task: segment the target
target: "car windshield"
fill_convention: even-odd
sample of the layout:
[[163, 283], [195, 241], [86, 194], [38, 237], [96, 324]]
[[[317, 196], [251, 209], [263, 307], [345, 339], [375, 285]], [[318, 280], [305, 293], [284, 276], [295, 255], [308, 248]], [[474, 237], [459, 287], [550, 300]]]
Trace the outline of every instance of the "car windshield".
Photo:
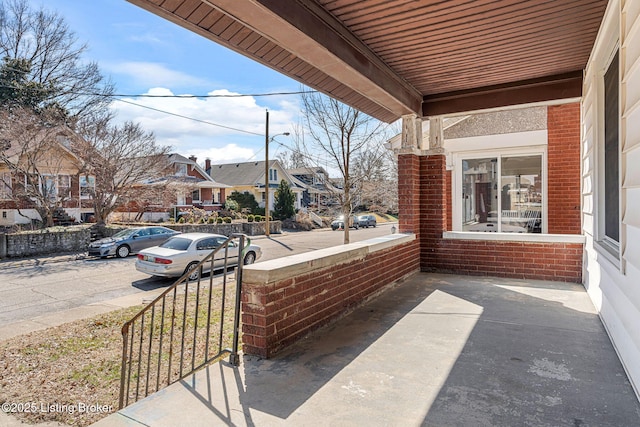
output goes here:
[[139, 230], [137, 229], [126, 229], [118, 232], [111, 237], [116, 238], [125, 238], [129, 237], [133, 234]]
[[183, 251], [188, 249], [188, 248], [192, 242], [192, 240], [186, 238], [178, 237], [173, 237], [168, 240], [159, 246], [168, 249], [181, 250]]

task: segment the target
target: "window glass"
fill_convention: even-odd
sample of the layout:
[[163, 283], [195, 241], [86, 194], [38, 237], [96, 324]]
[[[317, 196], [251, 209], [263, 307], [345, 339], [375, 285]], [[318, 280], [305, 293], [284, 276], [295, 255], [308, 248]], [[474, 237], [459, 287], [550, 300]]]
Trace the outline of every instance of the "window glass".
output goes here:
[[192, 192], [192, 201], [200, 201], [200, 191], [201, 190], [197, 189], [193, 191]]
[[542, 155], [532, 155], [530, 156], [502, 156], [490, 158], [470, 159], [462, 159], [462, 227], [463, 231], [486, 232], [542, 233], [543, 208]]
[[94, 193], [95, 189], [95, 177], [91, 176], [82, 175], [79, 177], [80, 189], [80, 193], [81, 197], [86, 198], [90, 197]]
[[520, 156], [518, 157], [502, 157], [501, 162], [501, 232], [518, 232], [541, 233], [542, 207], [542, 161], [541, 156]]
[[498, 202], [497, 198], [498, 181], [497, 158], [485, 158], [483, 159], [470, 159], [462, 161], [463, 186], [462, 190], [463, 230], [468, 231], [498, 231], [497, 220]]
[[8, 172], [0, 173], [0, 199], [10, 199], [12, 195], [12, 191], [11, 174]]
[[605, 134], [604, 151], [604, 235], [615, 243], [619, 242], [619, 119], [619, 76], [618, 53], [616, 53], [604, 77], [604, 130]]

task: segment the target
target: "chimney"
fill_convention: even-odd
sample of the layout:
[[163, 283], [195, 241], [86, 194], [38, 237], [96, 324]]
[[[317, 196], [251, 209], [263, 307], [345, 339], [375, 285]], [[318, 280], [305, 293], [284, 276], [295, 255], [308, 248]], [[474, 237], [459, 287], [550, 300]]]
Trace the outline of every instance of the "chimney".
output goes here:
[[197, 163], [197, 157], [193, 155], [192, 155], [188, 158], [191, 160]]
[[207, 171], [208, 172], [211, 168], [211, 160], [208, 158], [206, 158], [205, 161], [205, 171]]

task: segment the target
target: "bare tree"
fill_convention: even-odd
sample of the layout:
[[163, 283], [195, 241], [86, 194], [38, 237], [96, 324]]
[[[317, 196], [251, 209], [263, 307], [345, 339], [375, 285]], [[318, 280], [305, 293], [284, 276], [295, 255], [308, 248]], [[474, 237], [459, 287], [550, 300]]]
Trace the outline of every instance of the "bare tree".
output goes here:
[[106, 108], [111, 100], [107, 97], [113, 93], [113, 84], [103, 78], [96, 63], [92, 62], [86, 63], [82, 61], [82, 56], [87, 48], [86, 44], [79, 43], [75, 34], [59, 14], [40, 8], [32, 8], [32, 3], [27, 0], [0, 0], [0, 58], [7, 58], [11, 60], [22, 60], [28, 63], [28, 80], [47, 90], [46, 103], [58, 105], [60, 109], [65, 110], [73, 121], [97, 114], [106, 114]]
[[[374, 141], [378, 141], [384, 127], [382, 123], [363, 113], [336, 100], [317, 93], [304, 92], [302, 96], [303, 114], [307, 132], [313, 142], [314, 149], [323, 151], [331, 160], [332, 164], [341, 174], [342, 190], [337, 196], [345, 219], [344, 238], [344, 244], [349, 243], [349, 230], [348, 223], [354, 207], [354, 192], [361, 181], [361, 176], [356, 175], [352, 166], [354, 159]], [[310, 147], [306, 145], [305, 148], [308, 152]]]
[[108, 215], [119, 207], [135, 199], [140, 190], [140, 184], [163, 176], [167, 173], [169, 147], [157, 145], [153, 134], [144, 131], [139, 124], [128, 122], [120, 126], [111, 125], [107, 120], [96, 125], [80, 129], [83, 138], [79, 139], [74, 149], [83, 161], [82, 173], [87, 177], [95, 177], [95, 187], [87, 189], [93, 201], [95, 216], [98, 223], [106, 222]]
[[54, 125], [42, 115], [25, 108], [14, 108], [10, 110], [0, 110], [0, 141], [2, 146], [0, 150], [0, 170], [4, 169], [2, 180], [3, 189], [11, 195], [13, 205], [23, 217], [29, 217], [21, 211], [32, 208], [37, 211], [46, 227], [53, 225], [53, 214], [56, 208], [62, 207], [72, 196], [71, 185], [77, 174], [79, 160], [69, 149], [69, 140], [75, 136], [66, 126]]
[[355, 175], [360, 177], [359, 184], [360, 204], [367, 207], [368, 210], [381, 213], [397, 210], [397, 162], [392, 151], [387, 149], [381, 144], [370, 144], [367, 150], [363, 150], [357, 157], [354, 162]]

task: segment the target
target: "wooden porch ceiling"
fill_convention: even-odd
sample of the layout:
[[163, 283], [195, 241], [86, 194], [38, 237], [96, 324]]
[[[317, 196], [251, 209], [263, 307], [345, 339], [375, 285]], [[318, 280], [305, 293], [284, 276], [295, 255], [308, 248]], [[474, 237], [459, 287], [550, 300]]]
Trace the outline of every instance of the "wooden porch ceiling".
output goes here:
[[139, 6], [251, 58], [384, 121], [390, 122], [406, 114], [429, 116], [582, 96], [582, 75], [607, 5], [607, 0], [250, 0], [127, 0]]

